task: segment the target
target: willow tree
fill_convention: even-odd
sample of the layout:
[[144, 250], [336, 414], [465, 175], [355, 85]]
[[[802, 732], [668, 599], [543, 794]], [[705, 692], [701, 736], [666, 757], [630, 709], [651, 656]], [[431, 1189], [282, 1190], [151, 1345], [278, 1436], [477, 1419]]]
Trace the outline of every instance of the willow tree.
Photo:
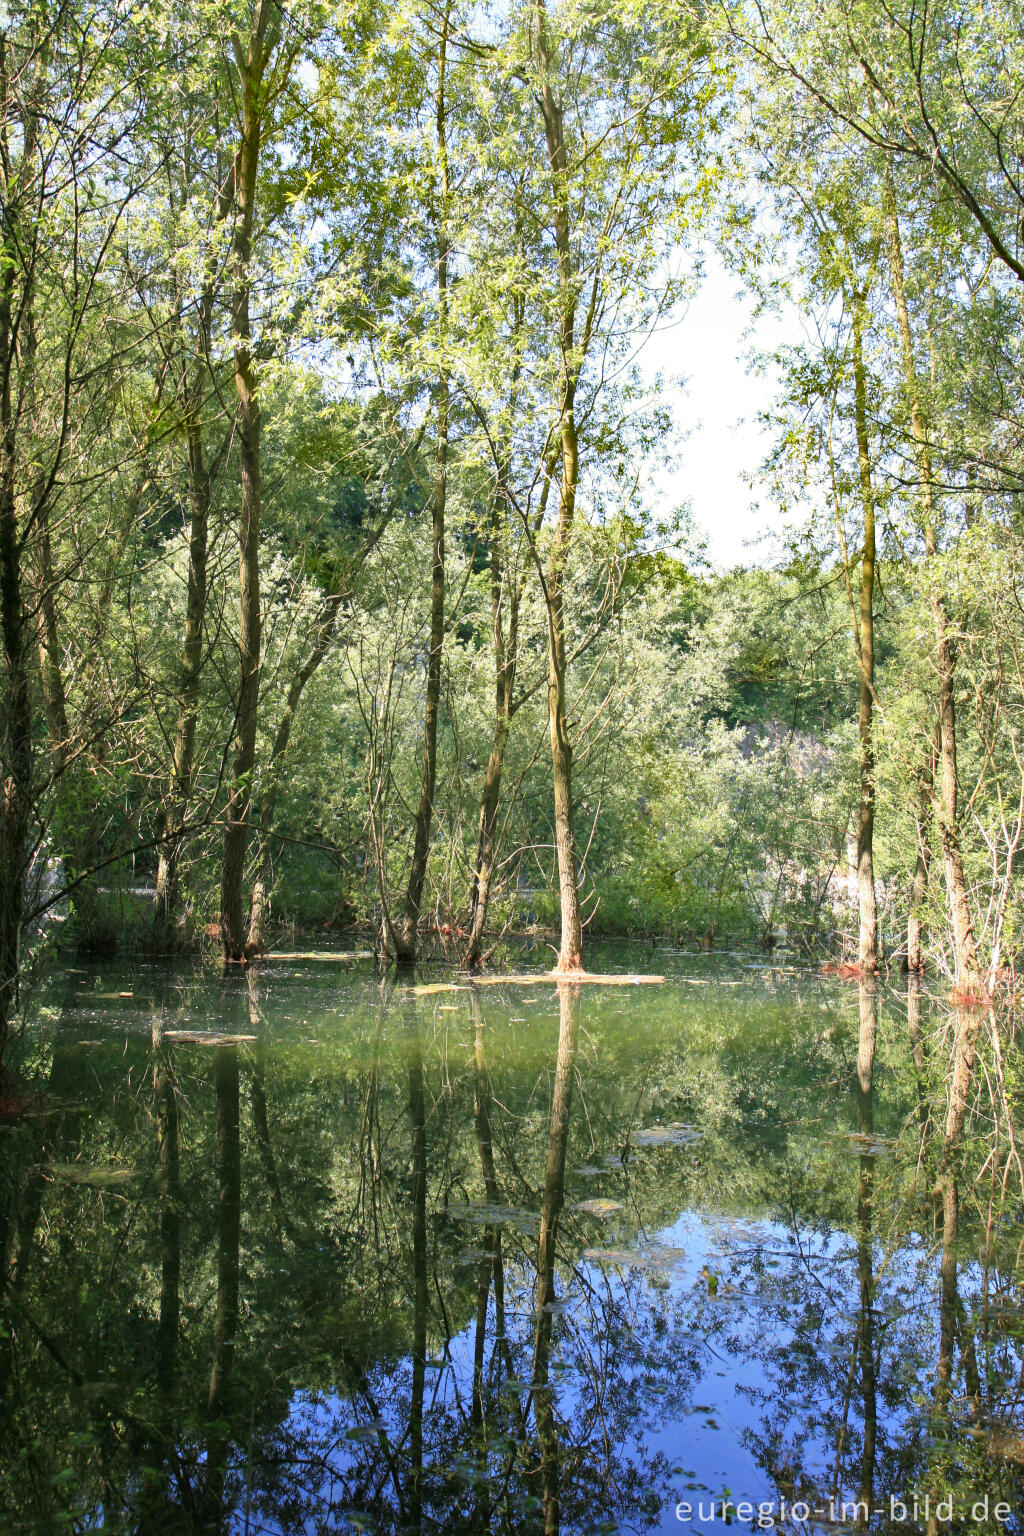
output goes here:
[[[115, 722], [121, 702], [105, 697], [94, 713], [77, 712], [56, 689], [53, 623], [58, 597], [81, 576], [77, 560], [53, 561], [51, 542], [58, 513], [64, 529], [80, 535], [84, 552], [94, 547], [91, 517], [95, 483], [116, 479], [119, 446], [111, 425], [122, 377], [120, 357], [104, 326], [124, 319], [119, 283], [108, 277], [115, 240], [138, 188], [135, 169], [127, 170], [121, 151], [137, 120], [139, 104], [130, 21], [115, 5], [87, 16], [70, 2], [49, 9], [26, 7], [0, 31], [0, 959], [0, 1052], [18, 1002], [23, 922], [69, 891], [89, 872], [56, 868], [47, 889], [29, 888], [30, 869], [46, 839], [64, 779], [80, 767], [104, 728]], [[39, 659], [53, 740], [44, 761], [36, 729], [33, 661]]]
[[185, 484], [183, 520], [187, 535], [184, 612], [174, 693], [174, 711], [155, 889], [154, 940], [159, 949], [175, 948], [180, 940], [181, 863], [195, 786], [202, 677], [207, 654], [206, 616], [209, 593], [208, 563], [215, 489], [230, 448], [234, 425], [230, 409], [225, 409], [225, 369], [214, 353], [224, 322], [223, 306], [234, 164], [222, 141], [221, 126], [225, 113], [220, 76], [221, 39], [211, 30], [197, 33], [186, 24], [171, 44], [177, 68], [169, 91], [160, 80], [151, 87], [149, 153], [155, 170], [149, 192], [153, 225], [149, 270], [137, 279], [141, 302], [166, 316], [157, 333], [156, 365], [167, 382], [168, 408], [161, 423], [169, 457], [168, 478]]
[[257, 0], [248, 28], [231, 33], [231, 84], [237, 122], [231, 181], [232, 234], [231, 239], [232, 284], [231, 327], [240, 462], [238, 683], [235, 710], [236, 736], [225, 823], [220, 892], [220, 930], [226, 961], [245, 961], [247, 936], [243, 890], [257, 734], [257, 712], [261, 661], [260, 534], [261, 495], [260, 466], [261, 403], [253, 342], [251, 306], [254, 276], [252, 266], [254, 228], [261, 155], [272, 123], [273, 108], [287, 81], [295, 50], [281, 47], [284, 16], [280, 0]]
[[[953, 260], [970, 273], [968, 309], [985, 286], [1024, 283], [1020, 230], [1024, 204], [1024, 111], [1019, 85], [1024, 64], [1024, 45], [1017, 8], [1007, 0], [985, 7], [965, 8], [944, 3], [924, 7], [878, 0], [853, 8], [833, 0], [810, 11], [779, 0], [761, 0], [754, 12], [728, 6], [735, 33], [763, 64], [768, 75], [811, 102], [834, 130], [867, 146], [886, 164], [885, 201], [892, 299], [896, 313], [898, 370], [919, 486], [918, 517], [931, 586], [938, 699], [937, 751], [938, 811], [956, 983], [965, 995], [978, 992], [980, 967], [977, 931], [961, 857], [956, 727], [955, 629], [938, 588], [941, 549], [936, 506], [938, 439], [928, 417], [920, 346], [908, 304], [900, 229], [899, 181], [917, 180], [921, 200], [958, 228]], [[995, 405], [984, 448], [971, 450], [952, 419], [944, 422], [947, 492], [973, 478], [997, 482], [990, 445], [1001, 437], [1008, 403], [1003, 394]], [[951, 364], [954, 373], [965, 372], [962, 348], [974, 331], [969, 321]]]
[[588, 457], [597, 448], [587, 435], [612, 368], [625, 365], [632, 341], [678, 294], [667, 260], [669, 248], [710, 183], [705, 151], [706, 114], [719, 83], [708, 63], [700, 10], [686, 6], [670, 13], [594, 12], [570, 3], [550, 12], [545, 0], [531, 0], [519, 18], [512, 52], [524, 91], [518, 128], [522, 153], [532, 157], [536, 241], [527, 258], [536, 271], [535, 301], [550, 357], [547, 374], [549, 430], [542, 454], [558, 475], [554, 520], [531, 542], [546, 613], [548, 672], [548, 723], [552, 765], [554, 837], [561, 909], [559, 971], [582, 970], [583, 930], [573, 794], [573, 733], [570, 665], [572, 620], [566, 609], [566, 577], [584, 510]]

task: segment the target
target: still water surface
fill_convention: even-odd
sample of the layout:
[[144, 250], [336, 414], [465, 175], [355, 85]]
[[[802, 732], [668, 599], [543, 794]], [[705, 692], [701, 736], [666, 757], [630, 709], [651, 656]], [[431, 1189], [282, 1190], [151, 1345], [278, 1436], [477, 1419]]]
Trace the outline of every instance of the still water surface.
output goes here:
[[[447, 986], [432, 972], [411, 983], [381, 982], [370, 962], [271, 961], [247, 977], [139, 964], [78, 969], [52, 978], [25, 1040], [40, 1090], [23, 1119], [1, 1128], [5, 1343], [0, 1351], [0, 1531], [9, 1532], [669, 1531], [755, 1527], [921, 1529], [1022, 1530], [1024, 1405], [1020, 1186], [993, 1190], [992, 1125], [980, 1098], [957, 1161], [953, 1218], [935, 1193], [935, 1145], [945, 1112], [949, 1009], [881, 982], [876, 995], [779, 964], [657, 953], [665, 986]], [[610, 949], [590, 957], [601, 969], [641, 968], [639, 957]]]

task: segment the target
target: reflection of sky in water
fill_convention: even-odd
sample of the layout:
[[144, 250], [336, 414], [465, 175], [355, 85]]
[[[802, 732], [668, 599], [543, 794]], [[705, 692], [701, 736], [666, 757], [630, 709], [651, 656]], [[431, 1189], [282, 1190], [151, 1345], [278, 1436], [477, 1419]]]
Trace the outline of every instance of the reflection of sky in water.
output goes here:
[[[490, 1496], [494, 1530], [543, 1528], [537, 1497], [540, 1436], [528, 1388], [533, 1369], [538, 1243], [560, 1018], [556, 989], [382, 990], [370, 971], [302, 965], [299, 974], [263, 973], [254, 992], [182, 969], [99, 967], [71, 972], [43, 1020], [64, 1050], [53, 1054], [55, 1113], [7, 1134], [18, 1211], [31, 1210], [32, 1170], [50, 1160], [23, 1283], [29, 1312], [49, 1343], [15, 1329], [25, 1407], [10, 1412], [17, 1463], [0, 1448], [0, 1531], [35, 1528], [6, 1518], [4, 1472], [43, 1457], [52, 1486], [68, 1491], [69, 1438], [82, 1427], [116, 1452], [103, 1473], [131, 1499], [142, 1451], [106, 1431], [97, 1403], [129, 1401], [141, 1424], [160, 1422], [154, 1348], [162, 1257], [151, 1027], [247, 1032], [260, 1042], [240, 1049], [241, 1313], [234, 1353], [223, 1524], [231, 1533], [339, 1531], [345, 1510], [375, 1509], [375, 1530], [392, 1531], [409, 1491], [413, 1362], [411, 1070], [421, 1071], [425, 1098], [427, 1355], [423, 1423], [423, 1531], [482, 1531]], [[853, 1089], [858, 1042], [858, 992], [768, 963], [746, 966], [660, 951], [665, 988], [583, 990], [560, 1219], [549, 1372], [558, 1432], [562, 1532], [584, 1535], [614, 1517], [622, 1530], [706, 1532], [700, 1504], [828, 1502], [841, 1440], [839, 1501], [856, 1499], [864, 1420], [859, 1346], [866, 1326], [878, 1372], [874, 1506], [928, 1483], [929, 1462], [956, 1463], [964, 1489], [998, 1479], [1002, 1497], [1022, 1468], [1017, 1210], [994, 1215], [987, 1285], [1010, 1321], [983, 1307], [986, 1209], [964, 1173], [948, 1423], [936, 1423], [942, 1212], [918, 1166], [919, 1085], [908, 1045], [906, 1001], [882, 995], [871, 1117], [860, 1119]], [[168, 1477], [173, 1496], [193, 1497], [208, 1464], [212, 1434], [205, 1416], [218, 1280], [218, 1102], [210, 1050], [171, 1043], [181, 1125], [180, 1389], [170, 1415], [180, 1464]], [[473, 1398], [480, 1264], [499, 1215], [484, 1188], [474, 1099], [483, 1081], [490, 1098], [497, 1198], [510, 1208], [500, 1225], [508, 1351], [497, 1350], [494, 1274], [487, 1289], [483, 1389], [489, 1463], [477, 1464]], [[116, 1162], [144, 1181], [130, 1200], [100, 1179]], [[985, 1411], [972, 1404], [964, 1339], [976, 1340]], [[86, 1508], [98, 1508], [91, 1451], [74, 1463]], [[96, 1166], [95, 1188], [68, 1173], [77, 1161]], [[985, 1448], [997, 1429], [1008, 1449], [1002, 1460]], [[691, 1522], [676, 1521], [677, 1500], [696, 1506]], [[79, 1396], [57, 1359], [81, 1372]], [[257, 1063], [266, 1128], [257, 1122]], [[941, 1078], [924, 1088], [941, 1103]]]
[[[773, 1430], [800, 1447], [802, 1470], [811, 1477], [818, 1496], [803, 1487], [788, 1492], [787, 1507], [805, 1496], [812, 1512], [800, 1529], [829, 1527], [828, 1503], [856, 1502], [858, 1491], [849, 1481], [833, 1486], [835, 1445], [806, 1431], [809, 1414], [837, 1405], [798, 1370], [784, 1384], [768, 1362], [786, 1360], [797, 1332], [773, 1301], [773, 1290], [783, 1287], [789, 1300], [821, 1291], [822, 1317], [814, 1342], [815, 1357], [829, 1365], [832, 1388], [853, 1388], [847, 1417], [851, 1431], [860, 1414], [857, 1382], [849, 1373], [858, 1320], [856, 1250], [850, 1234], [799, 1233], [798, 1244], [782, 1224], [689, 1212], [637, 1245], [645, 1266], [581, 1261], [571, 1281], [560, 1267], [551, 1377], [564, 1439], [570, 1440], [593, 1404], [595, 1346], [609, 1317], [650, 1341], [652, 1320], [665, 1348], [645, 1348], [626, 1373], [636, 1388], [640, 1412], [617, 1448], [619, 1464], [658, 1467], [649, 1485], [657, 1491], [660, 1510], [621, 1524], [660, 1533], [736, 1529], [742, 1522], [720, 1518], [724, 1500], [779, 1508], [780, 1488], [757, 1457], [769, 1411]], [[382, 1431], [392, 1448], [405, 1440], [411, 1363], [407, 1358], [373, 1386], [379, 1402], [400, 1386], [401, 1407], [372, 1414], [366, 1403], [299, 1395], [291, 1404], [289, 1437], [319, 1462], [319, 1477], [307, 1463], [306, 1483], [329, 1508], [359, 1462], [380, 1472]], [[454, 1464], [444, 1445], [444, 1429], [468, 1411], [473, 1391], [475, 1324], [469, 1324], [427, 1361], [424, 1438], [427, 1463], [450, 1474]], [[886, 1262], [889, 1325], [914, 1328], [927, 1358], [937, 1347], [936, 1296], [932, 1282], [921, 1276], [924, 1248], [913, 1242]], [[516, 1396], [525, 1404], [534, 1319], [534, 1275], [527, 1265], [505, 1265], [507, 1320], [517, 1362], [525, 1366]], [[881, 1433], [898, 1441], [915, 1416], [904, 1401], [879, 1409]], [[666, 1356], [683, 1341], [693, 1380], [681, 1381]], [[598, 1524], [612, 1512], [595, 1488], [588, 1503], [590, 1519]], [[447, 1513], [443, 1500], [430, 1503], [430, 1517], [443, 1528]], [[498, 1361], [487, 1375], [493, 1403], [503, 1369]], [[875, 1508], [887, 1507], [891, 1489], [876, 1490]], [[494, 1339], [494, 1302], [488, 1307], [487, 1338]], [[588, 1303], [579, 1279], [594, 1290], [597, 1306]], [[475, 1470], [467, 1456], [461, 1466], [470, 1484]], [[586, 1530], [586, 1523], [563, 1521], [563, 1530]], [[605, 1248], [608, 1223], [594, 1223]], [[677, 1504], [692, 1506], [689, 1518], [676, 1516]], [[715, 1294], [709, 1294], [706, 1270], [714, 1276]]]

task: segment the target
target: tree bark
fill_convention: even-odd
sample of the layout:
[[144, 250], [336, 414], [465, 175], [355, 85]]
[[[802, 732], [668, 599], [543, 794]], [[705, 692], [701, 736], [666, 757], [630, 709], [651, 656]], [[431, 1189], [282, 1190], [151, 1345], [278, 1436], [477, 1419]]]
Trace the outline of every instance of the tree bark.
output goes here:
[[876, 899], [873, 860], [873, 836], [875, 805], [875, 761], [873, 731], [874, 673], [874, 619], [873, 608], [876, 557], [875, 504], [868, 431], [866, 377], [863, 356], [863, 336], [865, 321], [865, 293], [855, 292], [852, 338], [856, 431], [863, 528], [857, 625], [857, 642], [859, 666], [859, 798], [857, 840], [859, 931], [859, 967], [864, 976], [877, 970], [879, 955]]
[[[961, 989], [972, 992], [979, 986], [980, 972], [978, 949], [963, 868], [960, 843], [955, 692], [956, 652], [950, 636], [945, 603], [936, 585], [931, 600], [935, 637], [935, 653], [938, 678], [939, 791], [939, 829], [944, 863], [947, 901], [954, 938], [954, 980]], [[895, 185], [891, 164], [887, 163], [885, 181], [891, 282], [900, 335], [904, 375], [910, 407], [911, 428], [921, 485], [922, 523], [927, 563], [934, 567], [938, 551], [931, 454], [913, 348], [913, 339], [905, 291], [904, 270]]]

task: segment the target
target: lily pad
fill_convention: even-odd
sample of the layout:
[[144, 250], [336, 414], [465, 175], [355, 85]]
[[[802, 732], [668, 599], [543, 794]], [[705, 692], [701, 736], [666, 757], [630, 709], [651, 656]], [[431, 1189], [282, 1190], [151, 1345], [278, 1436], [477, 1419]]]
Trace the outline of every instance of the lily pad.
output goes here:
[[608, 1266], [645, 1270], [669, 1269], [686, 1257], [684, 1250], [666, 1246], [652, 1246], [641, 1249], [634, 1249], [610, 1247], [585, 1249], [582, 1256], [587, 1261]]
[[103, 1165], [93, 1165], [82, 1163], [48, 1163], [43, 1165], [44, 1172], [52, 1178], [65, 1183], [102, 1189], [114, 1189], [126, 1183], [135, 1177], [135, 1169]]
[[571, 1208], [575, 1211], [601, 1219], [606, 1219], [623, 1212], [625, 1208], [621, 1202], [607, 1197], [598, 1197], [578, 1202]]
[[640, 1269], [648, 1269], [650, 1261], [646, 1251], [635, 1249], [607, 1247], [609, 1248], [588, 1248], [583, 1250], [582, 1256], [584, 1260], [606, 1266]]
[[450, 1204], [445, 1207], [445, 1214], [454, 1221], [465, 1221], [480, 1225], [510, 1225], [527, 1235], [536, 1235], [539, 1229], [539, 1217], [537, 1213], [515, 1208], [509, 1208], [483, 1202], [474, 1202], [463, 1204]]
[[459, 1253], [453, 1261], [455, 1266], [466, 1266], [478, 1263], [491, 1257], [485, 1250], [477, 1248], [470, 1248]]
[[631, 1133], [630, 1141], [637, 1146], [675, 1146], [690, 1145], [702, 1139], [700, 1133], [691, 1125], [687, 1125], [676, 1122], [672, 1122], [667, 1125], [657, 1125]]

